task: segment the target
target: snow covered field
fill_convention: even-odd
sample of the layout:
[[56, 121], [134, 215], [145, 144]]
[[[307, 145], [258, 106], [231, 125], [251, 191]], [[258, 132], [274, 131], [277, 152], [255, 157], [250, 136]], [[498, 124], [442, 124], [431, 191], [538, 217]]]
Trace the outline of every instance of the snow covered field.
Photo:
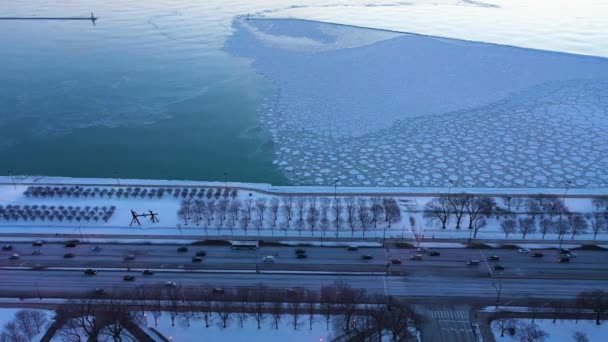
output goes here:
[[608, 185], [607, 163], [608, 135], [602, 128], [608, 125], [608, 59], [582, 56], [455, 40], [374, 30], [298, 20], [245, 20], [241, 18], [234, 21], [235, 33], [227, 40], [225, 49], [232, 54], [251, 59], [255, 69], [275, 85], [274, 95], [261, 104], [259, 112], [277, 147], [275, 162], [294, 184], [332, 185], [336, 178], [339, 185], [364, 186], [446, 186], [449, 179], [460, 187], [563, 187], [567, 180], [573, 181], [573, 187], [595, 187]]
[[[581, 332], [585, 333], [588, 339], [587, 342], [599, 342], [606, 341], [606, 336], [608, 336], [608, 325], [604, 321], [602, 325], [596, 325], [594, 320], [581, 320], [577, 321], [571, 320], [557, 320], [554, 324], [551, 319], [535, 319], [534, 321], [539, 329], [549, 334], [545, 341], [558, 342], [562, 342], [577, 341], [573, 337], [576, 332]], [[500, 337], [500, 331], [494, 321], [491, 327], [497, 342], [518, 341], [520, 340], [518, 338], [509, 336], [505, 331], [505, 337]], [[529, 319], [522, 319], [521, 321], [529, 322]]]
[[[323, 238], [403, 238], [408, 240], [449, 238], [468, 239], [472, 234], [468, 228], [468, 215], [463, 215], [460, 229], [456, 229], [456, 220], [452, 216], [443, 230], [439, 221], [424, 217], [425, 204], [435, 196], [430, 188], [420, 195], [408, 193], [411, 189], [402, 188], [388, 189], [374, 189], [379, 192], [375, 195], [369, 193], [370, 189], [341, 188], [337, 198], [342, 200], [340, 229], [336, 235], [335, 224], [334, 189], [321, 187], [273, 187], [267, 184], [247, 184], [235, 183], [123, 180], [120, 187], [112, 179], [78, 179], [46, 177], [42, 178], [13, 178], [15, 186], [8, 177], [0, 188], [0, 234], [81, 234], [86, 240], [90, 234], [142, 236], [140, 241], [146, 240], [146, 236], [163, 235], [183, 236], [194, 240], [220, 236], [282, 237], [288, 242], [295, 244], [294, 237], [314, 237], [313, 244], [323, 243]], [[401, 216], [389, 226], [382, 213], [373, 229], [371, 197], [394, 197]], [[207, 197], [209, 190], [223, 192], [226, 185], [231, 189], [239, 189], [234, 198], [239, 204], [241, 220], [235, 219], [229, 209], [222, 224], [218, 209], [223, 198]], [[571, 212], [584, 214], [598, 212], [590, 197], [584, 195], [585, 189], [573, 189], [569, 192], [581, 197], [567, 197], [565, 204]], [[79, 183], [79, 191], [90, 193], [85, 195], [24, 195], [30, 185], [22, 183], [37, 184], [44, 188], [67, 189]], [[487, 224], [478, 231], [477, 238], [505, 239], [500, 220], [494, 216], [487, 219]], [[203, 214], [191, 204], [191, 213], [186, 223], [183, 216], [178, 214], [184, 198], [190, 198], [192, 203], [213, 204], [215, 212], [213, 218], [209, 220], [209, 210]], [[563, 243], [575, 246], [579, 240], [593, 240], [592, 218], [587, 216], [587, 230], [577, 232], [573, 240], [567, 232]], [[130, 226], [132, 210], [142, 214], [151, 211], [158, 213], [159, 222], [153, 223], [146, 217], [140, 217], [141, 226], [134, 224]], [[292, 222], [288, 222], [284, 208], [287, 195], [291, 191], [309, 196], [293, 196]], [[536, 227], [528, 232], [526, 240], [539, 240], [543, 238], [540, 229], [540, 218], [536, 218]], [[102, 217], [86, 214], [91, 210], [112, 208], [113, 215], [106, 222]], [[524, 201], [513, 199], [511, 209], [516, 212], [525, 211]], [[597, 242], [606, 241], [608, 232], [605, 227], [598, 229]], [[348, 199], [353, 197], [354, 220], [352, 226], [349, 220]], [[252, 205], [249, 224], [244, 228], [242, 217], [247, 215], [247, 202]], [[323, 227], [322, 202], [327, 201], [328, 219]], [[516, 228], [507, 238], [520, 240], [523, 236]], [[544, 238], [555, 242], [559, 237], [550, 229]], [[506, 210], [505, 198], [496, 196], [496, 205]], [[361, 223], [360, 208], [367, 210], [366, 227]], [[301, 203], [303, 220], [299, 226], [298, 199], [306, 199]], [[278, 200], [276, 223], [273, 219], [272, 202]], [[113, 241], [121, 237], [101, 236], [96, 241]], [[263, 202], [264, 215], [260, 215], [259, 201]], [[225, 200], [228, 207], [233, 202], [232, 195]], [[316, 210], [311, 214], [313, 195]], [[17, 206], [22, 214], [18, 215], [14, 211]], [[526, 188], [518, 191], [526, 195]], [[161, 187], [165, 193], [158, 196]], [[487, 189], [488, 193], [495, 193], [493, 189]], [[177, 241], [170, 238], [164, 242]], [[434, 189], [444, 193], [445, 189]], [[75, 207], [86, 212], [82, 214]], [[135, 195], [138, 188], [143, 190]], [[32, 218], [35, 211], [37, 219]], [[26, 220], [23, 214], [27, 210]]]

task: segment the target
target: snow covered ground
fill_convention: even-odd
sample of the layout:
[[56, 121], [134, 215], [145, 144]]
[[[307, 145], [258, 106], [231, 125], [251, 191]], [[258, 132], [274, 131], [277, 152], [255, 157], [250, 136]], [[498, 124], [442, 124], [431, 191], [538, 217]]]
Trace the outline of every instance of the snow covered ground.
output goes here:
[[245, 20], [241, 18], [234, 21], [235, 33], [227, 40], [225, 49], [232, 54], [251, 59], [255, 69], [275, 85], [274, 95], [263, 102], [259, 109], [262, 121], [277, 145], [275, 162], [294, 184], [332, 185], [336, 178], [340, 185], [368, 186], [445, 186], [448, 180], [461, 187], [563, 187], [567, 180], [573, 180], [573, 187], [595, 187], [608, 185], [605, 154], [608, 150], [608, 134], [601, 129], [608, 124], [608, 59], [591, 57], [351, 27], [299, 20]]
[[[0, 214], [0, 233], [9, 234], [29, 233], [81, 235], [85, 237], [91, 234], [112, 235], [142, 235], [141, 241], [147, 240], [145, 236], [164, 235], [183, 236], [192, 240], [217, 237], [243, 236], [284, 238], [287, 242], [293, 243], [294, 237], [309, 237], [318, 238], [317, 244], [326, 237], [336, 237], [335, 225], [333, 221], [333, 209], [330, 208], [328, 229], [323, 233], [318, 218], [314, 230], [308, 222], [300, 228], [293, 222], [287, 225], [284, 211], [279, 210], [276, 228], [272, 228], [271, 214], [268, 206], [273, 198], [284, 199], [289, 192], [315, 194], [318, 199], [323, 197], [333, 200], [333, 189], [325, 187], [275, 187], [265, 184], [251, 184], [229, 183], [228, 188], [239, 188], [237, 197], [242, 203], [249, 200], [266, 199], [265, 219], [258, 229], [252, 222], [245, 231], [239, 222], [231, 223], [229, 218], [220, 226], [217, 213], [210, 225], [204, 219], [197, 223], [191, 218], [186, 225], [178, 213], [183, 197], [165, 194], [161, 196], [115, 196], [75, 197], [24, 196], [29, 185], [20, 183], [33, 183], [42, 186], [59, 187], [77, 184], [83, 189], [96, 189], [100, 191], [135, 189], [139, 185], [144, 189], [156, 189], [161, 186], [182, 190], [191, 186], [198, 191], [199, 187], [224, 188], [224, 184], [215, 182], [198, 182], [123, 180], [120, 188], [115, 180], [55, 178], [51, 177], [40, 178], [36, 183], [33, 178], [15, 178], [15, 185], [7, 177], [4, 184], [0, 184], [0, 206], [5, 210], [11, 206], [27, 207], [42, 211], [51, 209], [55, 211], [77, 206], [83, 209], [116, 207], [114, 213], [107, 222], [99, 218], [95, 218], [68, 221], [65, 217], [60, 220], [56, 217], [41, 219], [6, 218]], [[424, 205], [433, 197], [432, 189], [418, 196], [414, 194], [403, 195], [412, 189], [396, 188], [387, 190], [387, 196], [396, 198], [401, 211], [401, 220], [392, 224], [390, 228], [383, 219], [379, 220], [377, 228], [369, 228], [364, 232], [358, 223], [352, 232], [347, 221], [347, 209], [343, 206], [341, 227], [337, 237], [347, 238], [401, 238], [412, 240], [421, 237], [428, 239], [451, 238], [469, 239], [471, 232], [467, 227], [469, 219], [464, 215], [461, 229], [456, 229], [454, 218], [449, 221], [446, 229], [442, 229], [439, 223], [423, 217]], [[566, 197], [566, 206], [573, 212], [587, 213], [594, 210], [591, 198], [583, 195], [585, 189], [571, 189], [568, 194], [577, 194], [581, 197]], [[487, 225], [478, 231], [477, 238], [494, 239], [505, 239], [498, 219], [490, 218]], [[149, 210], [158, 213], [159, 222], [153, 224], [148, 218], [140, 217], [141, 226], [130, 226], [132, 209], [141, 214]], [[340, 188], [341, 195], [361, 193], [357, 198], [369, 199], [371, 189]], [[576, 235], [572, 240], [569, 234], [564, 237], [564, 244], [577, 245], [577, 240], [592, 240], [593, 236], [589, 228], [585, 234]], [[100, 236], [91, 241], [114, 241], [120, 237]], [[525, 237], [529, 240], [543, 239], [541, 233], [530, 233]], [[608, 232], [604, 229], [597, 236], [598, 242], [606, 240]], [[556, 234], [550, 232], [545, 235], [545, 240], [557, 240]], [[509, 235], [509, 239], [520, 239], [522, 234], [515, 232]], [[259, 219], [259, 214], [254, 207], [253, 217]], [[297, 217], [298, 210], [294, 204], [293, 216]], [[503, 207], [502, 199], [496, 197], [496, 202]], [[526, 193], [526, 189], [519, 189], [519, 193]], [[169, 238], [166, 242], [178, 242]], [[377, 188], [378, 194], [385, 189]], [[446, 189], [435, 189], [442, 192]], [[205, 196], [200, 199], [207, 201]]]
[[[535, 319], [534, 321], [538, 326], [539, 328], [549, 334], [545, 341], [558, 342], [563, 342], [576, 341], [573, 337], [574, 334], [579, 331], [585, 333], [589, 342], [599, 342], [606, 341], [606, 336], [608, 336], [608, 324], [605, 322], [599, 326], [592, 320], [581, 320], [577, 321], [571, 320], [557, 320], [555, 324], [551, 319]], [[504, 337], [500, 337], [500, 332], [493, 321], [492, 328], [496, 342], [511, 341], [518, 341], [518, 339], [510, 336], [506, 333]], [[522, 321], [529, 321], [529, 319], [522, 319]]]

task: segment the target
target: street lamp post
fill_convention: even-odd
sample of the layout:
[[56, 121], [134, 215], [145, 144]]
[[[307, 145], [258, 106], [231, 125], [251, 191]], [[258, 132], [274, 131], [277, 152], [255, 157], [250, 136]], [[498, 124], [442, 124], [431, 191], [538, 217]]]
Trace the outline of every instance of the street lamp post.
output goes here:
[[114, 174], [116, 178], [118, 187], [120, 187], [120, 179], [118, 171], [114, 171]]
[[12, 171], [10, 170], [9, 169], [8, 174], [11, 180], [12, 184], [13, 185], [15, 190], [16, 190], [16, 185], [14, 181], [13, 174], [12, 176]]
[[226, 172], [223, 173], [224, 178], [225, 188], [227, 191], [227, 179], [228, 173]]
[[337, 185], [338, 179], [336, 179], [338, 178], [334, 179], [333, 184], [334, 182], [334, 200], [336, 200], [337, 196]]

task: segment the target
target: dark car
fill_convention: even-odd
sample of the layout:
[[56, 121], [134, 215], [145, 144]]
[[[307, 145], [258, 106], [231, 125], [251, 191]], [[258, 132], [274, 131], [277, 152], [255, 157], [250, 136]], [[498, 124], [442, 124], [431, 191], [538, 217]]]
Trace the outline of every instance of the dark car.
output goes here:
[[410, 255], [410, 260], [420, 261], [424, 259], [423, 258], [422, 254], [412, 254], [414, 255]]
[[32, 243], [32, 246], [38, 247], [43, 246], [44, 242], [39, 240], [40, 241], [36, 241]]
[[195, 255], [201, 257], [205, 257], [207, 255], [206, 251], [202, 250], [198, 250], [200, 251], [197, 251]]
[[182, 247], [178, 247], [177, 250], [177, 252], [187, 252], [188, 250], [188, 248], [183, 246]]
[[66, 242], [65, 247], [72, 248], [77, 247], [78, 243], [77, 245], [77, 242], [71, 241], [67, 243]]
[[440, 256], [440, 252], [434, 251], [429, 251], [427, 254], [427, 255], [432, 256]]
[[498, 256], [494, 255], [490, 256], [486, 259], [489, 261], [498, 261], [501, 259]]
[[199, 263], [197, 262], [202, 262], [203, 260], [203, 258], [202, 257], [194, 256], [196, 257], [192, 257], [192, 262]]
[[97, 271], [92, 269], [85, 269], [84, 272], [85, 275], [96, 275], [97, 273]]
[[530, 254], [532, 256], [530, 257], [539, 258], [544, 256], [544, 254], [540, 252], [539, 252], [534, 252]]
[[304, 253], [298, 253], [300, 254], [296, 254], [296, 258], [300, 259], [307, 258], [307, 255]]
[[131, 275], [125, 275], [123, 278], [124, 281], [134, 281], [135, 279], [135, 277]]
[[557, 259], [557, 262], [561, 263], [565, 263], [570, 262], [570, 258], [568, 257], [561, 257]]
[[4, 245], [2, 246], [2, 250], [7, 251], [9, 251], [13, 249], [13, 246], [9, 244], [10, 245]]
[[105, 289], [101, 288], [96, 288], [95, 290], [95, 294], [100, 295], [104, 295], [108, 292]]
[[561, 254], [568, 254], [572, 252], [568, 249], [560, 249], [559, 252]]
[[76, 256], [72, 253], [67, 253], [62, 257], [67, 258], [73, 258]]
[[492, 267], [492, 270], [497, 271], [503, 271], [505, 268], [503, 266], [499, 265], [496, 265]]
[[145, 270], [141, 273], [144, 275], [153, 275], [154, 273], [154, 272], [148, 269]]
[[295, 250], [295, 253], [298, 254], [304, 254], [307, 252], [303, 249], [299, 248]]
[[402, 264], [402, 261], [400, 259], [394, 258], [390, 260], [390, 263], [393, 264]]
[[362, 255], [361, 258], [363, 260], [369, 260], [373, 259], [373, 256], [369, 255]]
[[480, 263], [480, 261], [475, 259], [471, 259], [473, 260], [468, 260], [466, 263], [467, 266], [478, 266]]
[[124, 259], [126, 261], [136, 260], [134, 259], [136, 258], [134, 254], [129, 254], [125, 256]]

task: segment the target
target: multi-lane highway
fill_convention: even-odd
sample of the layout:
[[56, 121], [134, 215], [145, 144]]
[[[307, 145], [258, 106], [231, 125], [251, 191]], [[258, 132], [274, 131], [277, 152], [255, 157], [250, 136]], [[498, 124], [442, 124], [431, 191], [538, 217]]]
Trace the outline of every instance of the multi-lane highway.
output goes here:
[[[19, 296], [32, 295], [57, 296], [100, 288], [111, 289], [125, 288], [145, 284], [161, 284], [167, 281], [174, 281], [185, 286], [203, 285], [229, 287], [253, 285], [259, 283], [282, 288], [300, 287], [317, 289], [324, 284], [330, 284], [337, 280], [347, 281], [351, 286], [365, 288], [369, 291], [399, 296], [436, 297], [496, 297], [496, 285], [502, 286], [502, 298], [573, 298], [579, 291], [605, 287], [608, 280], [608, 254], [602, 251], [574, 251], [578, 255], [568, 263], [555, 262], [560, 255], [556, 250], [542, 250], [544, 258], [533, 258], [527, 253], [520, 253], [516, 250], [438, 249], [440, 256], [425, 255], [419, 261], [409, 260], [415, 250], [403, 249], [363, 248], [351, 252], [344, 248], [318, 247], [305, 247], [307, 258], [297, 259], [294, 247], [263, 247], [257, 250], [233, 250], [226, 246], [188, 246], [188, 252], [177, 252], [177, 245], [131, 245], [109, 244], [101, 245], [101, 250], [95, 252], [92, 245], [85, 244], [72, 248], [59, 244], [47, 244], [42, 247], [34, 247], [29, 243], [13, 243], [11, 251], [0, 251], [0, 292], [5, 296]], [[208, 253], [200, 263], [193, 263], [191, 259], [200, 249]], [[81, 268], [93, 268], [99, 271], [95, 276], [85, 276]], [[390, 259], [400, 259], [402, 264], [391, 264], [388, 269], [391, 275], [385, 276]], [[156, 274], [148, 276], [141, 275], [141, 269], [154, 269]], [[466, 260], [479, 259], [480, 265], [467, 267]], [[275, 263], [263, 263], [263, 256], [274, 256]], [[135, 275], [135, 282], [123, 281], [123, 275]], [[505, 266], [505, 271], [490, 271], [493, 265]], [[499, 256], [499, 261], [486, 261], [489, 255]], [[74, 253], [74, 258], [64, 259], [64, 253]], [[372, 260], [361, 260], [362, 255], [372, 255]], [[14, 253], [18, 253], [20, 258], [13, 260], [8, 258]], [[135, 255], [135, 260], [123, 260], [129, 254]], [[293, 271], [311, 272], [309, 274], [297, 274]], [[42, 254], [32, 254], [37, 248]]]

